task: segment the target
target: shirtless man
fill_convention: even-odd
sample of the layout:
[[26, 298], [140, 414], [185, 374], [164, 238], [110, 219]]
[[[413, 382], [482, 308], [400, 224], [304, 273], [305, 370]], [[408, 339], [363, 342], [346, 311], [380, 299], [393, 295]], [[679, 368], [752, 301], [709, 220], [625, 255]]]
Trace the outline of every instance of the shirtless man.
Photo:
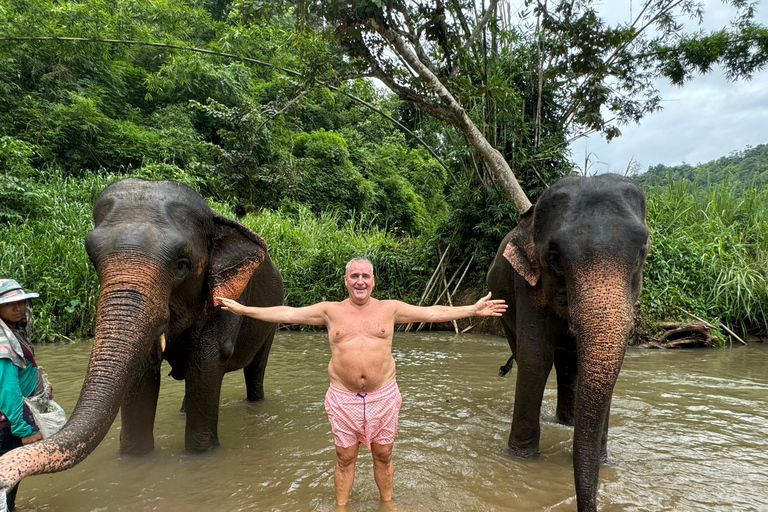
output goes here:
[[332, 428], [337, 457], [334, 473], [334, 480], [337, 503], [341, 507], [347, 504], [353, 483], [356, 462], [360, 444], [364, 444], [372, 452], [374, 464], [374, 478], [384, 502], [391, 502], [393, 482], [392, 448], [397, 431], [397, 417], [402, 399], [395, 381], [395, 362], [391, 352], [395, 323], [444, 322], [472, 316], [500, 316], [507, 307], [503, 300], [490, 300], [490, 293], [473, 305], [457, 307], [438, 306], [424, 307], [413, 306], [397, 300], [378, 300], [371, 297], [375, 282], [372, 264], [365, 258], [356, 258], [348, 262], [344, 279], [349, 296], [341, 302], [323, 302], [300, 308], [281, 306], [260, 308], [244, 306], [230, 299], [217, 298], [223, 309], [239, 315], [245, 315], [268, 322], [295, 324], [324, 325], [328, 332], [331, 354], [329, 366], [330, 387], [326, 395], [325, 406]]

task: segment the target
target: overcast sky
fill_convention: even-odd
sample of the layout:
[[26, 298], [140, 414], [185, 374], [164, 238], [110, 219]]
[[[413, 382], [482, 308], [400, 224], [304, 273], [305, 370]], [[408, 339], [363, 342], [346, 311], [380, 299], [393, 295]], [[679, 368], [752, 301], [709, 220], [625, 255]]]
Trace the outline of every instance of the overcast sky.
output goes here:
[[[636, 161], [642, 171], [659, 163], [670, 166], [686, 163], [693, 165], [710, 161], [750, 146], [768, 143], [768, 70], [764, 69], [748, 82], [730, 82], [724, 78], [721, 70], [717, 69], [708, 75], [696, 77], [681, 88], [671, 86], [664, 80], [656, 85], [661, 93], [663, 110], [645, 117], [639, 125], [633, 124], [622, 127], [622, 136], [607, 143], [598, 134], [575, 142], [571, 146], [573, 160], [582, 171], [587, 157], [589, 161], [588, 173], [616, 172], [624, 174], [630, 162]], [[718, 29], [726, 25], [734, 12], [718, 0], [706, 2], [704, 29]], [[602, 9], [608, 19], [627, 21], [629, 17], [630, 0], [606, 0]], [[768, 2], [759, 2], [757, 20], [764, 25], [768, 25]], [[634, 0], [635, 9], [639, 4], [640, 0]]]

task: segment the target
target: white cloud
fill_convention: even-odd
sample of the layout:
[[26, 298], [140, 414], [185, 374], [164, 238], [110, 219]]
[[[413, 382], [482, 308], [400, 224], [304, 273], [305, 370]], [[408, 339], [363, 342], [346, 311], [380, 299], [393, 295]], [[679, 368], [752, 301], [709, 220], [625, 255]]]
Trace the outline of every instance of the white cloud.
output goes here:
[[[581, 170], [588, 159], [588, 173], [617, 172], [624, 173], [632, 161], [637, 162], [642, 170], [660, 163], [670, 166], [684, 163], [695, 164], [709, 161], [750, 146], [768, 143], [768, 69], [755, 74], [751, 81], [730, 82], [723, 75], [721, 70], [717, 69], [710, 74], [697, 77], [679, 89], [661, 81], [656, 85], [661, 93], [663, 110], [645, 117], [639, 125], [629, 125], [622, 128], [622, 136], [607, 144], [602, 137], [595, 135], [575, 142], [571, 145], [572, 159]], [[719, 2], [708, 2], [705, 13], [705, 28], [714, 29], [726, 26], [733, 11]], [[627, 8], [611, 2], [607, 18], [622, 19], [617, 13], [628, 16]], [[757, 17], [761, 23], [768, 24], [768, 10]]]

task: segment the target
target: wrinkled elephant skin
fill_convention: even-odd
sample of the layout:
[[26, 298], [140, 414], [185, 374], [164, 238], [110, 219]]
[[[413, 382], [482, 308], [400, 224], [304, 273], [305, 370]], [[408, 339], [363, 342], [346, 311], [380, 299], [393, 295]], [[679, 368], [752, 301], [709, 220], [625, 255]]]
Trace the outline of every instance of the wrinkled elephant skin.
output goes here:
[[97, 271], [100, 288], [93, 349], [80, 397], [65, 427], [51, 438], [17, 449], [0, 458], [0, 489], [7, 489], [26, 476], [65, 470], [82, 461], [104, 438], [120, 409], [121, 413], [120, 450], [126, 454], [144, 454], [154, 449], [153, 426], [160, 384], [161, 360], [168, 360], [173, 378], [185, 381], [186, 449], [200, 453], [218, 446], [217, 430], [221, 384], [225, 373], [243, 368], [248, 401], [263, 399], [263, 377], [276, 325], [233, 315], [214, 306], [214, 296], [231, 297], [249, 305], [280, 305], [283, 298], [282, 276], [269, 257], [264, 239], [244, 226], [212, 211], [198, 193], [181, 183], [126, 179], [110, 185], [98, 196], [93, 205], [94, 229], [86, 236], [85, 247]]
[[631, 180], [617, 175], [606, 174], [593, 177], [566, 177], [547, 189], [536, 204], [521, 216], [518, 226], [505, 237], [488, 272], [488, 286], [495, 298], [505, 299], [510, 306], [501, 319], [513, 356], [501, 372], [509, 371], [513, 359], [518, 365], [512, 424], [508, 445], [513, 455], [529, 457], [539, 454], [540, 414], [546, 381], [554, 365], [557, 378], [557, 421], [574, 427], [574, 475], [579, 512], [595, 510], [600, 460], [607, 460], [607, 438], [610, 401], [634, 324], [634, 305], [641, 291], [643, 266], [649, 249], [649, 232], [645, 222], [646, 207], [643, 193]]

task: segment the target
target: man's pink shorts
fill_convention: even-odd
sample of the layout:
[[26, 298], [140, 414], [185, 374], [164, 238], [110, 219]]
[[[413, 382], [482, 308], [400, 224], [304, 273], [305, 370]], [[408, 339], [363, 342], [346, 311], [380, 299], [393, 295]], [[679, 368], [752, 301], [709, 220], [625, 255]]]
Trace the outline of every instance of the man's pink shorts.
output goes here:
[[358, 444], [364, 444], [369, 451], [372, 443], [385, 445], [393, 443], [397, 433], [398, 415], [402, 402], [402, 398], [395, 380], [376, 391], [365, 393], [358, 393], [330, 385], [325, 398], [325, 407], [332, 429], [335, 445], [345, 448]]

